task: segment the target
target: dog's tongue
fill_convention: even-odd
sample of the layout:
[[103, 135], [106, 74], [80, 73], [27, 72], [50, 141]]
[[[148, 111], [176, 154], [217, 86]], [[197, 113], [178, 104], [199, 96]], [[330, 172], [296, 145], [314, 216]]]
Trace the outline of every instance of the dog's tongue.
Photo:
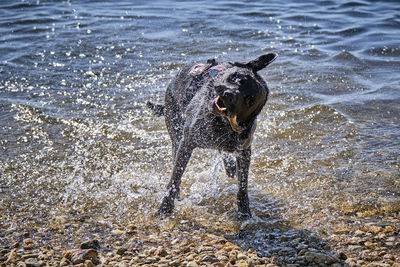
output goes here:
[[242, 131], [241, 127], [238, 126], [237, 120], [237, 116], [235, 115], [233, 116], [227, 116], [228, 119], [230, 123], [232, 130], [236, 132], [241, 133]]

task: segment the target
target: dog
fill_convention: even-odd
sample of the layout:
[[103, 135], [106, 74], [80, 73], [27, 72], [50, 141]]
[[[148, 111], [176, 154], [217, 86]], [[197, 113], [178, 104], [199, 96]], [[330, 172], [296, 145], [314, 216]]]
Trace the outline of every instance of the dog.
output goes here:
[[236, 160], [228, 154], [224, 154], [223, 160], [225, 169], [228, 176], [238, 178], [239, 186], [237, 197], [238, 215], [239, 219], [246, 219], [251, 217], [247, 188], [248, 184], [248, 177], [251, 155], [251, 145], [256, 126], [256, 119], [267, 101], [269, 92], [266, 82], [258, 75], [258, 71], [262, 70], [276, 59], [277, 54], [269, 53], [246, 63], [237, 62], [233, 63], [228, 62], [218, 63], [213, 58], [205, 63], [193, 65], [185, 65], [166, 89], [165, 98], [165, 105], [146, 104], [159, 115], [164, 114], [167, 129], [171, 139], [174, 165], [172, 175], [167, 188], [167, 192], [163, 199], [158, 211], [160, 215], [173, 213], [175, 197], [179, 199], [181, 179], [192, 153], [195, 148], [209, 148], [224, 152], [234, 153]]

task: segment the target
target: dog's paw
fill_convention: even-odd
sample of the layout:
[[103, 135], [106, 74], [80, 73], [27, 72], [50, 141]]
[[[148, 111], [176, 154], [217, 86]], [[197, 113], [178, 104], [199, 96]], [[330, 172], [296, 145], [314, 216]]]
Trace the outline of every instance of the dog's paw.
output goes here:
[[174, 204], [173, 199], [171, 200], [170, 198], [166, 197], [165, 196], [160, 207], [158, 211], [158, 215], [167, 215], [172, 213], [174, 208]]

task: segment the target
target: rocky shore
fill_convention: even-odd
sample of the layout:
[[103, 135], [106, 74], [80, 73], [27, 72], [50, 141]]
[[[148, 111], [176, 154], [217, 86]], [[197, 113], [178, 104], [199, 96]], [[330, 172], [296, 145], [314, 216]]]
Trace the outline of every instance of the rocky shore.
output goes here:
[[142, 227], [132, 224], [125, 226], [87, 224], [97, 228], [89, 235], [81, 235], [82, 224], [67, 224], [57, 229], [0, 229], [0, 266], [163, 266], [323, 266], [400, 266], [400, 242], [398, 220], [394, 219], [393, 225], [371, 224], [365, 225], [356, 230], [350, 227], [336, 228], [329, 238], [323, 239], [310, 231], [301, 229], [275, 228], [249, 230], [243, 229], [234, 234], [225, 234], [196, 226], [191, 227], [174, 225], [169, 228], [156, 226]]

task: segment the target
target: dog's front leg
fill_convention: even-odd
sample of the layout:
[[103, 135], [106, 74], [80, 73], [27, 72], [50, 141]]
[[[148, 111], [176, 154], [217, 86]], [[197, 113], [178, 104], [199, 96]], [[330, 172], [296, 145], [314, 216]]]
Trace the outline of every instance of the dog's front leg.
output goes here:
[[251, 214], [249, 206], [249, 201], [247, 188], [248, 186], [248, 176], [251, 157], [251, 149], [250, 148], [243, 150], [239, 151], [239, 155], [237, 157], [237, 173], [239, 184], [239, 188], [237, 196], [238, 212], [238, 217], [243, 220], [251, 217]]
[[159, 214], [167, 214], [172, 213], [174, 206], [174, 200], [179, 195], [180, 189], [181, 179], [186, 167], [189, 160], [193, 151], [192, 147], [184, 143], [184, 140], [181, 140], [180, 144], [176, 152], [176, 155], [174, 161], [174, 166], [172, 175], [169, 183], [167, 189], [167, 195], [163, 199], [162, 203], [158, 211]]

